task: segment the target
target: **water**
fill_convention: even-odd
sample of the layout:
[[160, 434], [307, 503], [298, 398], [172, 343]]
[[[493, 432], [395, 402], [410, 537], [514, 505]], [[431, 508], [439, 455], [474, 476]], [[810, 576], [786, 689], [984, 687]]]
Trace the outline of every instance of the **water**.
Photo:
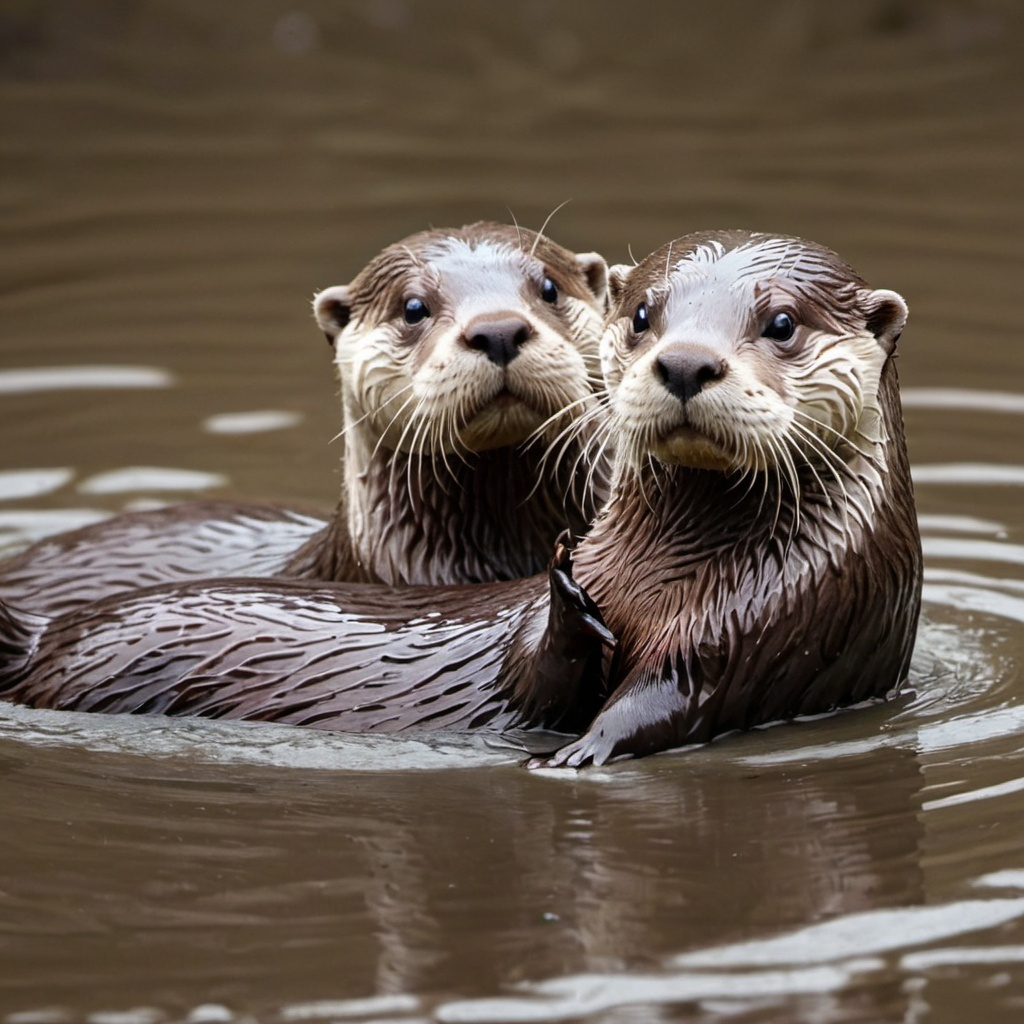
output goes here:
[[899, 289], [912, 308], [899, 359], [926, 556], [925, 611], [910, 688], [893, 702], [578, 775], [523, 771], [521, 748], [453, 738], [369, 740], [247, 724], [104, 718], [0, 708], [0, 1020], [7, 1024], [257, 1021], [1017, 1021], [1024, 1008], [1024, 356], [1016, 302], [1022, 276], [1024, 16], [1013, 0], [879, 0], [829, 9], [808, 1], [624, 7], [599, 0], [493, 5], [397, 0], [219, 5], [74, 0], [57, 8], [19, 2], [0, 13], [0, 438], [0, 544], [6, 550], [120, 510], [207, 494], [331, 507], [338, 488], [337, 418], [329, 353], [309, 315], [314, 290], [348, 280], [379, 247], [421, 227], [514, 217], [534, 228], [565, 199], [549, 230], [559, 242], [624, 262], [691, 228], [738, 226], [804, 235], [836, 248], [876, 286]]

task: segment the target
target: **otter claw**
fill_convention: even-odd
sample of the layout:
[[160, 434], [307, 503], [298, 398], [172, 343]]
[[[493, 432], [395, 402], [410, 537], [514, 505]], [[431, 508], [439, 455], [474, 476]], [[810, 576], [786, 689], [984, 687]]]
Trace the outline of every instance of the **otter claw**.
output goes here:
[[585, 735], [566, 745], [547, 757], [541, 757], [531, 758], [526, 764], [527, 769], [548, 768], [563, 768], [580, 769], [592, 763], [602, 763], [595, 760], [595, 754], [588, 735]]
[[610, 648], [615, 647], [617, 642], [615, 636], [606, 626], [602, 620], [600, 610], [581, 584], [572, 575], [571, 551], [560, 539], [549, 567], [549, 578], [552, 591], [557, 593], [576, 613], [572, 624], [583, 634], [598, 639], [601, 643]]

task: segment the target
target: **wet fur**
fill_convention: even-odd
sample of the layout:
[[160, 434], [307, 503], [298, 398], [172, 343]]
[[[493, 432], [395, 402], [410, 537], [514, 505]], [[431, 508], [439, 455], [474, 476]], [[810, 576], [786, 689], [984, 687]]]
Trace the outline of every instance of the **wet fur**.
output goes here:
[[[576, 624], [567, 628], [541, 612], [549, 583], [544, 577], [485, 587], [371, 591], [289, 584], [216, 583], [152, 590], [35, 627], [14, 617], [4, 625], [7, 695], [39, 706], [276, 718], [336, 728], [476, 727], [531, 723], [550, 700], [558, 723], [584, 733], [542, 763], [573, 766], [647, 754], [796, 715], [822, 712], [894, 691], [906, 676], [920, 603], [921, 557], [892, 352], [907, 312], [898, 294], [870, 288], [834, 254], [811, 243], [742, 232], [680, 238], [639, 265], [614, 272], [616, 304], [601, 345], [609, 392], [597, 443], [615, 439], [616, 461], [610, 501], [576, 553], [575, 573], [619, 643], [602, 666], [573, 597], [568, 603]], [[658, 361], [698, 351], [725, 362], [726, 370], [684, 402], [667, 390]], [[784, 346], [762, 335], [777, 302], [799, 319], [799, 332]], [[652, 327], [638, 335], [631, 327], [639, 301], [650, 305]], [[529, 714], [507, 703], [508, 689], [530, 688]], [[481, 701], [499, 693], [494, 713], [484, 720]], [[589, 639], [582, 662], [575, 649], [578, 633]], [[522, 636], [534, 660], [514, 654]], [[282, 701], [302, 706], [279, 715]], [[589, 415], [580, 430], [599, 424]]]
[[493, 730], [527, 727], [579, 732], [596, 713], [600, 702], [592, 681], [600, 672], [601, 646], [611, 641], [595, 606], [573, 582], [568, 552], [560, 546], [545, 577], [468, 587], [390, 587], [247, 580], [222, 580], [150, 588], [100, 601], [53, 620], [17, 614], [0, 605], [0, 689], [6, 699], [33, 706], [90, 712], [183, 715], [270, 721], [342, 731], [387, 732], [413, 728]]
[[[53, 615], [116, 593], [156, 584], [219, 576], [280, 576], [314, 580], [434, 584], [511, 579], [542, 572], [561, 531], [582, 532], [593, 518], [595, 504], [580, 442], [555, 458], [545, 458], [553, 435], [591, 404], [598, 374], [597, 347], [605, 305], [606, 265], [599, 255], [574, 255], [543, 236], [505, 225], [482, 223], [463, 228], [424, 231], [384, 250], [347, 286], [326, 289], [318, 299], [317, 315], [335, 344], [341, 378], [345, 480], [338, 508], [329, 520], [296, 511], [230, 502], [194, 502], [156, 511], [122, 515], [78, 531], [43, 540], [0, 567], [0, 601]], [[466, 346], [462, 337], [469, 315], [507, 312], [509, 304], [536, 326], [535, 334], [504, 370]], [[432, 302], [436, 316], [408, 331], [402, 316], [404, 299], [413, 292]], [[464, 293], [457, 304], [446, 303], [445, 258], [450, 268], [453, 252]], [[520, 407], [488, 412], [495, 393], [507, 387], [527, 399]], [[546, 274], [559, 286], [559, 302], [546, 304], [538, 294]]]
[[[555, 538], [564, 530], [581, 535], [597, 511], [584, 452], [585, 434], [551, 460], [545, 454], [556, 434], [594, 405], [599, 379], [597, 344], [603, 322], [607, 266], [595, 253], [578, 256], [529, 231], [486, 222], [455, 231], [425, 231], [383, 251], [350, 285], [326, 290], [314, 301], [318, 319], [334, 346], [341, 385], [346, 503], [325, 535], [312, 541], [288, 567], [288, 575], [398, 584], [472, 582], [516, 578], [539, 571], [546, 564]], [[467, 342], [474, 325], [506, 316], [518, 318], [531, 335], [507, 366], [497, 365]], [[422, 300], [431, 314], [417, 324], [406, 324], [402, 308], [409, 297]], [[540, 297], [545, 276], [555, 281], [559, 299], [549, 304]]]
[[[619, 642], [609, 667], [610, 699], [586, 733], [546, 763], [576, 765], [651, 752], [802, 714], [819, 713], [894, 691], [906, 676], [919, 613], [922, 565], [893, 351], [907, 314], [902, 299], [891, 292], [870, 289], [835, 253], [801, 240], [734, 232], [691, 236], [677, 240], [633, 268], [613, 268], [616, 307], [601, 345], [611, 412], [605, 428], [616, 437], [618, 457], [611, 499], [576, 555], [577, 573]], [[658, 374], [658, 359], [696, 349], [726, 361], [726, 373], [685, 403], [670, 393]], [[785, 345], [760, 336], [766, 321], [778, 310], [791, 311], [799, 329]], [[649, 304], [651, 328], [637, 335], [631, 321], [640, 302]]]

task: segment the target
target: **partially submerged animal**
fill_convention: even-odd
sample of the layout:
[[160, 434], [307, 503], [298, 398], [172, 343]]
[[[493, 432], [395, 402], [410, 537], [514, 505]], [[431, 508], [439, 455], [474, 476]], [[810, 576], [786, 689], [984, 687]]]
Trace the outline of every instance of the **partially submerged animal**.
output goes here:
[[[528, 683], [534, 708], [550, 704], [558, 714], [514, 719], [582, 733], [542, 763], [574, 766], [651, 753], [784, 718], [825, 711], [893, 691], [906, 676], [920, 603], [921, 561], [893, 354], [906, 318], [906, 304], [895, 292], [872, 289], [832, 251], [798, 239], [740, 232], [710, 232], [677, 239], [632, 268], [614, 269], [615, 308], [601, 344], [609, 407], [602, 431], [614, 437], [616, 460], [610, 500], [574, 557], [581, 606], [588, 610], [585, 655], [565, 677], [543, 671]], [[527, 637], [527, 645], [577, 643], [577, 632], [542, 616], [549, 584], [544, 576], [486, 587], [379, 590], [262, 582], [208, 583], [156, 588], [47, 621], [8, 614], [0, 639], [7, 653], [0, 684], [8, 698], [41, 707], [265, 718], [345, 729], [428, 727], [506, 728], [510, 723], [503, 682], [538, 663], [515, 658], [511, 636]], [[589, 624], [602, 619], [619, 643], [602, 665], [595, 645], [609, 640]]]
[[592, 405], [599, 371], [597, 349], [605, 311], [607, 266], [599, 254], [574, 254], [540, 234], [500, 224], [422, 231], [382, 250], [349, 285], [328, 288], [315, 298], [315, 317], [333, 345], [341, 383], [344, 484], [338, 508], [329, 522], [296, 510], [227, 502], [199, 502], [119, 516], [80, 530], [45, 539], [0, 567], [0, 600], [38, 613], [60, 613], [115, 593], [163, 583], [226, 576], [277, 576], [313, 580], [438, 584], [505, 580], [543, 572], [560, 532], [582, 533], [593, 517], [595, 505], [582, 443], [572, 445], [559, 460], [546, 458], [549, 441]]
[[898, 389], [894, 347], [907, 319], [906, 303], [896, 292], [873, 289], [831, 250], [796, 238], [732, 231], [693, 234], [668, 243], [633, 268], [613, 268], [614, 313], [602, 340], [602, 364], [610, 398], [607, 428], [616, 435], [616, 465], [610, 500], [576, 554], [576, 573], [618, 641], [608, 674], [609, 700], [583, 736], [553, 755], [550, 765], [578, 765], [705, 741], [720, 733], [850, 705], [895, 690], [907, 675], [920, 607], [922, 560]]
[[559, 544], [546, 575], [494, 584], [402, 587], [235, 579], [162, 586], [100, 600], [54, 620], [14, 612], [0, 604], [0, 689], [4, 698], [34, 706], [93, 712], [122, 712], [267, 720], [339, 731], [388, 732], [411, 728], [503, 730], [529, 727], [574, 732], [583, 729], [601, 703], [592, 681], [600, 675], [602, 645], [614, 643], [594, 605], [572, 579], [568, 550]]

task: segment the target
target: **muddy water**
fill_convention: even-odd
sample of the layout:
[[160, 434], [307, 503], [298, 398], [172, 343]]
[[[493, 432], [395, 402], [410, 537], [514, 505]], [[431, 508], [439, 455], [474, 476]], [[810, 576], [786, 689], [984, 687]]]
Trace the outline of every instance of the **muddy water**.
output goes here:
[[913, 309], [900, 360], [927, 561], [924, 620], [909, 692], [887, 705], [728, 739], [706, 749], [572, 775], [525, 773], [507, 748], [334, 737], [266, 726], [89, 717], [0, 708], [0, 1020], [8, 1024], [158, 1024], [165, 1021], [1018, 1021], [1024, 1008], [1024, 354], [1019, 323], [1024, 164], [1024, 18], [1013, 0], [872, 1], [833, 9], [807, 1], [710, 5], [531, 2], [507, 6], [399, 0], [221, 5], [70, 0], [59, 6], [14, 2], [0, 11], [0, 540], [5, 548], [124, 508], [212, 493], [331, 506], [338, 486], [330, 354], [308, 318], [313, 289], [347, 280], [380, 245], [425, 225], [514, 216], [533, 228], [566, 199], [549, 230], [562, 243], [624, 260], [694, 227], [742, 226], [805, 235], [837, 248], [875, 284], [901, 290]]

